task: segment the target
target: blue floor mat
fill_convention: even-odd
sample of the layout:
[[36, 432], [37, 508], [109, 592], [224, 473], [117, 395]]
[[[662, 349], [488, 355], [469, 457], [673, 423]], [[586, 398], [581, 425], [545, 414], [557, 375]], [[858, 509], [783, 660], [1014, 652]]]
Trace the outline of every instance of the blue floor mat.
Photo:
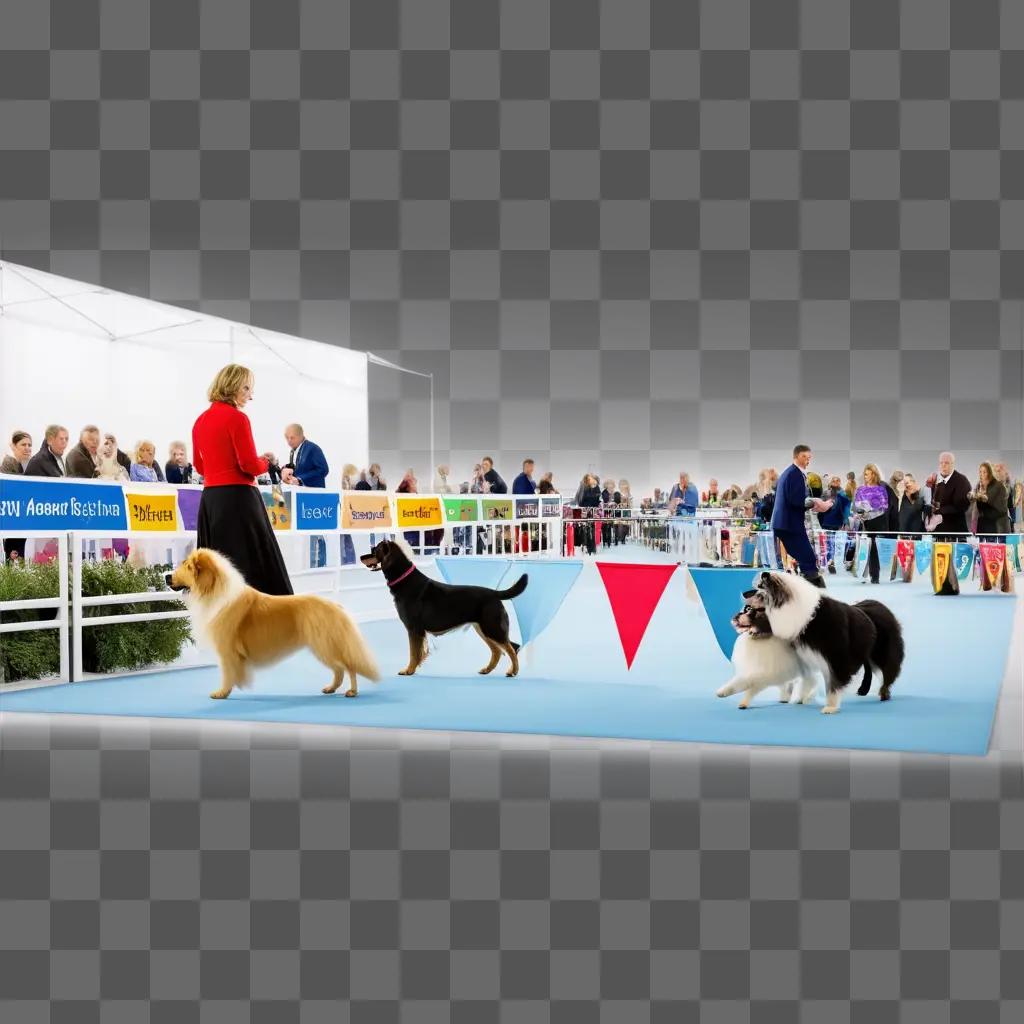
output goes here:
[[320, 694], [331, 674], [305, 653], [257, 673], [253, 689], [235, 691], [227, 701], [212, 701], [207, 694], [219, 685], [216, 668], [190, 669], [1, 693], [0, 711], [232, 720], [688, 741], [711, 743], [873, 749], [976, 755], [985, 754], [1008, 656], [1016, 599], [1004, 595], [966, 593], [954, 598], [935, 598], [925, 584], [864, 586], [849, 577], [829, 577], [830, 595], [852, 602], [870, 596], [888, 603], [903, 624], [908, 658], [888, 704], [873, 695], [862, 698], [849, 686], [839, 715], [820, 715], [821, 688], [815, 706], [781, 706], [772, 689], [759, 695], [750, 711], [737, 710], [738, 696], [719, 700], [713, 693], [731, 674], [701, 606], [687, 599], [683, 573], [675, 573], [652, 619], [631, 671], [627, 672], [608, 602], [593, 566], [589, 564], [548, 630], [523, 653], [520, 677], [504, 678], [505, 659], [490, 677], [477, 676], [489, 653], [472, 630], [432, 640], [432, 653], [414, 678], [396, 676], [409, 652], [404, 630], [397, 621], [370, 622], [362, 627], [384, 673], [381, 684], [361, 683], [357, 700]]

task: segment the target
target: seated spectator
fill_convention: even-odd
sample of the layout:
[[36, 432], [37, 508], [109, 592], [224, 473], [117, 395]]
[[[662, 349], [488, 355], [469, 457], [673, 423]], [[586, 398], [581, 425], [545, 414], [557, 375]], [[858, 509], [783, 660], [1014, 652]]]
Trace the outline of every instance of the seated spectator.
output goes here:
[[104, 436], [98, 455], [98, 463], [97, 476], [101, 479], [121, 482], [129, 479], [130, 459], [128, 470], [123, 466], [118, 457], [117, 441], [115, 436], [109, 433]]
[[552, 494], [557, 493], [553, 483], [553, 473], [550, 471], [543, 475], [538, 486], [538, 492], [541, 494]]
[[418, 483], [412, 468], [410, 468], [405, 473], [396, 490], [397, 493], [409, 493], [413, 494], [418, 493]]
[[370, 465], [367, 478], [371, 490], [378, 490], [382, 491], [387, 490], [387, 486], [382, 474], [380, 464], [374, 463]]
[[699, 494], [697, 488], [691, 481], [690, 474], [684, 471], [679, 474], [679, 480], [673, 487], [669, 497], [669, 510], [675, 514], [694, 514], [699, 502]]
[[523, 461], [522, 466], [522, 472], [514, 479], [512, 489], [513, 494], [528, 495], [536, 494], [537, 488], [533, 479], [533, 475], [535, 463], [533, 459], [528, 458]]
[[193, 467], [188, 461], [186, 444], [182, 441], [173, 441], [169, 447], [169, 459], [165, 467], [166, 477], [166, 482], [170, 484], [193, 484]]
[[67, 477], [82, 479], [92, 479], [97, 476], [100, 435], [99, 429], [94, 425], [87, 425], [81, 430], [79, 442], [67, 453], [66, 462]]
[[25, 475], [29, 476], [58, 478], [67, 476], [64, 454], [69, 441], [69, 432], [66, 427], [56, 424], [51, 424], [45, 429], [44, 442], [39, 451], [31, 457], [25, 468]]
[[155, 444], [147, 440], [142, 440], [137, 443], [135, 451], [135, 457], [132, 464], [129, 476], [130, 480], [136, 482], [164, 482], [162, 473], [155, 460]]
[[359, 479], [355, 485], [354, 490], [359, 490], [364, 491], [373, 489], [367, 478], [368, 474], [366, 469], [360, 471]]
[[490, 489], [490, 485], [485, 478], [482, 463], [477, 463], [474, 467], [472, 478], [469, 483], [468, 493], [489, 493]]
[[32, 455], [32, 438], [27, 432], [20, 430], [15, 430], [11, 436], [10, 449], [10, 454], [6, 455], [0, 463], [0, 473], [15, 475], [23, 475]]
[[598, 485], [597, 478], [591, 474], [586, 474], [583, 479], [577, 503], [581, 507], [598, 508], [601, 503], [601, 491]]
[[450, 468], [447, 464], [442, 464], [437, 466], [436, 473], [433, 483], [433, 492], [437, 494], [448, 494], [454, 492], [454, 486], [449, 482]]
[[508, 493], [508, 486], [494, 468], [493, 459], [488, 456], [480, 460], [484, 478], [489, 485], [489, 492], [496, 494], [504, 494]]

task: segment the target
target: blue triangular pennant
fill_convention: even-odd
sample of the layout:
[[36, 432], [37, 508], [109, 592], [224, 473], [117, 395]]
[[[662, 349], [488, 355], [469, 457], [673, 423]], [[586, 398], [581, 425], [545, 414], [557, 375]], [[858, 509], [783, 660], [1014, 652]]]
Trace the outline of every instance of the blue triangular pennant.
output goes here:
[[710, 623], [720, 650], [727, 659], [731, 658], [737, 635], [730, 620], [744, 605], [743, 593], [754, 586], [759, 574], [751, 574], [750, 569], [729, 569], [689, 567], [688, 569]]
[[503, 589], [512, 586], [525, 571], [529, 576], [529, 582], [523, 593], [511, 600], [518, 622], [523, 646], [535, 639], [552, 621], [582, 571], [583, 563], [577, 560], [562, 559], [557, 561], [515, 561], [511, 563], [502, 582]]
[[512, 562], [509, 558], [490, 558], [449, 556], [436, 558], [437, 566], [446, 583], [457, 585], [478, 586], [497, 589]]

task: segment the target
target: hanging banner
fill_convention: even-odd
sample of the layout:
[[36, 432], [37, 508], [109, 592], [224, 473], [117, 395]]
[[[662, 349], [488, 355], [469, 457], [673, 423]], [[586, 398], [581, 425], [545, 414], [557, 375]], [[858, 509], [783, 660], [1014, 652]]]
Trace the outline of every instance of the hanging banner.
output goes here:
[[654, 611], [675, 569], [676, 565], [632, 564], [597, 562], [596, 564], [606, 591], [619, 635], [628, 668], [630, 668]]
[[541, 497], [541, 517], [545, 519], [550, 518], [560, 518], [562, 514], [561, 498], [557, 496], [553, 497]]
[[538, 519], [540, 516], [540, 506], [538, 497], [514, 498], [515, 506], [515, 518], [520, 520], [527, 519]]
[[757, 551], [760, 563], [764, 567], [779, 570], [781, 565], [773, 531], [768, 530], [757, 535]]
[[954, 544], [953, 553], [953, 560], [958, 581], [963, 582], [969, 580], [974, 566], [976, 552], [974, 547], [968, 543], [959, 542]]
[[292, 529], [292, 491], [286, 491], [279, 486], [275, 485], [273, 487], [260, 489], [270, 522], [274, 530], [284, 532]]
[[897, 540], [892, 538], [877, 538], [876, 543], [880, 568], [880, 579], [894, 580], [896, 573]]
[[953, 545], [948, 542], [935, 542], [933, 546], [932, 577], [933, 590], [935, 594], [948, 595], [959, 594], [959, 586], [953, 563]]
[[125, 491], [125, 498], [129, 514], [130, 530], [142, 532], [175, 532], [177, 528], [177, 493], [154, 493]]
[[0, 531], [31, 531], [48, 530], [63, 532], [74, 530], [123, 531], [127, 529], [126, 503], [123, 489], [118, 485], [4, 476], [0, 478]]
[[719, 647], [726, 659], [731, 659], [737, 635], [731, 623], [732, 618], [744, 605], [743, 593], [754, 586], [758, 577], [747, 570], [725, 570], [709, 568], [689, 567], [688, 572], [693, 581]]
[[477, 520], [479, 513], [479, 505], [477, 499], [461, 497], [456, 498], [450, 497], [443, 497], [443, 503], [446, 523], [473, 522]]
[[342, 497], [342, 527], [348, 529], [387, 529], [393, 526], [389, 497], [381, 492], [359, 493], [345, 492]]
[[408, 497], [400, 496], [396, 498], [397, 520], [397, 525], [402, 528], [420, 529], [443, 525], [443, 520], [441, 506], [439, 498], [430, 496], [418, 497]]
[[197, 531], [199, 507], [202, 495], [202, 491], [198, 489], [186, 488], [179, 488], [177, 494], [179, 512], [182, 531]]
[[915, 565], [915, 561], [914, 542], [912, 540], [900, 539], [897, 545], [897, 559], [903, 582], [911, 582], [913, 576]]
[[864, 577], [868, 572], [868, 565], [872, 541], [871, 537], [861, 533], [858, 537], [855, 560], [856, 569], [855, 574], [858, 578]]
[[979, 548], [979, 555], [981, 562], [981, 590], [986, 591], [997, 589], [1006, 593], [1013, 592], [1013, 582], [1006, 559], [1006, 550], [1004, 544], [990, 543], [980, 543]]
[[484, 521], [497, 520], [511, 520], [513, 517], [513, 503], [512, 499], [499, 498], [482, 498], [483, 516]]
[[934, 540], [930, 537], [917, 538], [914, 542], [915, 560], [916, 569], [919, 575], [923, 575], [931, 570], [933, 559]]
[[1008, 564], [1012, 572], [1022, 572], [1022, 566], [1020, 560], [1020, 555], [1021, 549], [1017, 543], [1007, 543], [1006, 546]]
[[510, 559], [499, 558], [445, 556], [435, 559], [439, 571], [446, 582], [453, 585], [485, 587], [489, 589], [498, 589], [499, 585], [512, 563]]
[[294, 492], [296, 500], [295, 513], [295, 525], [298, 530], [332, 530], [337, 529], [340, 494], [312, 488], [300, 488]]
[[529, 574], [529, 582], [523, 593], [511, 600], [517, 619], [521, 636], [521, 645], [525, 646], [543, 632], [554, 618], [582, 571], [583, 562], [562, 559], [557, 561], [512, 561], [500, 585], [504, 589], [511, 587], [524, 571]]

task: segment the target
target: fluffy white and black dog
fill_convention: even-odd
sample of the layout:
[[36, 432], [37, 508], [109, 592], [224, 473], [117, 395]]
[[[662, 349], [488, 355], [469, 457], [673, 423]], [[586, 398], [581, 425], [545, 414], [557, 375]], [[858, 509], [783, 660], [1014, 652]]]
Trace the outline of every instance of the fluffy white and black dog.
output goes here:
[[813, 691], [815, 670], [821, 672], [826, 682], [826, 704], [821, 711], [826, 714], [836, 713], [840, 706], [841, 692], [862, 668], [865, 674], [857, 693], [862, 696], [869, 694], [873, 668], [880, 672], [883, 681], [878, 695], [882, 701], [890, 700], [890, 690], [901, 669], [905, 651], [900, 624], [889, 608], [875, 600], [864, 600], [851, 605], [826, 596], [823, 591], [797, 575], [778, 572], [762, 572], [755, 590], [763, 596], [767, 618], [776, 637], [791, 642], [804, 671], [802, 701], [806, 702]]
[[731, 622], [738, 635], [732, 654], [735, 675], [715, 693], [717, 697], [725, 697], [737, 693], [743, 693], [738, 709], [747, 709], [756, 694], [772, 686], [779, 686], [781, 703], [790, 702], [796, 680], [803, 676], [803, 668], [791, 642], [774, 636], [766, 611], [764, 596], [757, 590], [744, 593], [745, 603], [740, 612], [733, 616]]

